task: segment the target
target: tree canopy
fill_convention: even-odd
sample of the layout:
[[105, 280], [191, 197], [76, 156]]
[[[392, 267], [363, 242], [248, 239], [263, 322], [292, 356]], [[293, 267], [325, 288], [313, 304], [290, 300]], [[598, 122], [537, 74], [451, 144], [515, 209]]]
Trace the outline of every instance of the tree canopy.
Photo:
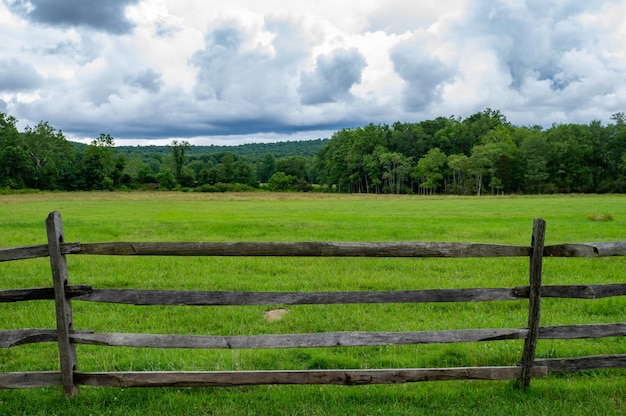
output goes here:
[[328, 192], [450, 194], [472, 195], [514, 193], [626, 193], [626, 115], [617, 112], [606, 126], [596, 119], [587, 124], [554, 124], [549, 127], [512, 125], [498, 110], [487, 109], [463, 119], [459, 117], [440, 117], [415, 123], [371, 124], [360, 127], [338, 130], [329, 139], [293, 142], [231, 146], [195, 146], [174, 140], [169, 146], [115, 146], [115, 139], [104, 132], [87, 145], [69, 142], [62, 132], [44, 121], [19, 131], [14, 117], [0, 112], [0, 189], [81, 190], [150, 189], [214, 191], [265, 189], [277, 191], [324, 191]]

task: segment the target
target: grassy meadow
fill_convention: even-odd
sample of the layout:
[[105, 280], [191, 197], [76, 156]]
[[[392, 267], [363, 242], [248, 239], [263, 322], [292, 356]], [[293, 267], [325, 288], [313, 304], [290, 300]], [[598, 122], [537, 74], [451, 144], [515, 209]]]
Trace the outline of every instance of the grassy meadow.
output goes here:
[[[411, 241], [473, 242], [530, 245], [533, 217], [543, 217], [547, 221], [546, 244], [626, 240], [626, 195], [586, 195], [483, 197], [442, 197], [258, 193], [226, 194], [121, 192], [117, 193], [49, 193], [25, 195], [0, 195], [0, 247], [46, 244], [45, 219], [50, 211], [61, 211], [66, 242], [149, 241]], [[63, 398], [60, 388], [0, 391], [0, 415], [165, 414], [387, 415], [400, 414], [624, 414], [626, 407], [626, 370], [605, 370], [551, 375], [533, 380], [527, 392], [515, 390], [512, 382], [454, 381], [382, 386], [271, 386], [222, 388], [119, 389], [82, 387], [78, 396], [70, 400]], [[70, 284], [91, 284], [95, 288], [292, 291], [401, 290], [486, 287], [511, 287], [528, 284], [528, 259], [422, 259], [147, 257], [68, 256]], [[341, 331], [412, 331], [450, 329], [525, 327], [528, 302], [493, 302], [458, 304], [412, 304], [287, 306], [288, 314], [270, 323], [263, 315], [270, 307], [143, 307], [73, 302], [74, 328], [106, 332], [133, 332], [210, 335], [239, 335]], [[486, 343], [437, 345], [275, 350], [162, 350], [77, 346], [78, 368], [83, 371], [444, 367], [486, 365], [515, 365], [521, 356], [523, 341], [502, 341]], [[590, 259], [545, 259], [543, 283], [549, 284], [625, 283], [626, 257]], [[594, 301], [543, 299], [542, 325], [625, 322], [626, 298], [611, 298]], [[0, 372], [58, 370], [56, 344], [38, 344], [0, 349]], [[599, 340], [539, 341], [537, 357], [558, 357], [626, 353], [626, 338], [608, 338]], [[52, 301], [36, 301], [0, 305], [1, 329], [55, 327]], [[48, 258], [0, 263], [0, 289], [51, 286]]]

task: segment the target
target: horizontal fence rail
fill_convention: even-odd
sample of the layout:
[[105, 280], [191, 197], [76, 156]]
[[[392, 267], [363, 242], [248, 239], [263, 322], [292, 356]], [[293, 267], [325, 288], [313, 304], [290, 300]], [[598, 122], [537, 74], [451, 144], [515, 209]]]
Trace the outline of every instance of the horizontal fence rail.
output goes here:
[[[599, 368], [626, 368], [626, 354], [545, 359], [535, 359], [535, 349], [539, 339], [576, 339], [626, 336], [626, 322], [577, 325], [539, 326], [540, 298], [596, 299], [626, 295], [626, 283], [548, 286], [541, 283], [543, 257], [589, 257], [626, 256], [626, 242], [567, 244], [544, 246], [545, 221], [535, 219], [531, 246], [518, 246], [472, 243], [411, 242], [357, 243], [329, 242], [151, 242], [65, 243], [59, 212], [54, 212], [46, 220], [49, 244], [0, 249], [0, 262], [50, 257], [54, 286], [48, 287], [0, 290], [0, 303], [46, 300], [55, 300], [57, 328], [39, 328], [0, 330], [0, 349], [45, 342], [59, 344], [60, 371], [22, 372], [0, 373], [0, 388], [29, 388], [61, 386], [68, 397], [77, 394], [79, 385], [123, 387], [192, 386], [221, 386], [271, 384], [333, 384], [352, 385], [464, 379], [495, 380], [516, 380], [519, 387], [527, 388], [531, 378], [544, 376], [550, 371], [575, 371]], [[452, 258], [485, 257], [528, 257], [530, 261], [529, 285], [510, 288], [488, 288], [376, 291], [316, 292], [183, 291], [177, 290], [100, 289], [87, 285], [69, 285], [66, 255], [149, 256], [236, 256]], [[162, 305], [211, 306], [415, 303], [515, 301], [527, 300], [529, 304], [528, 328], [494, 328], [404, 332], [375, 331], [371, 332], [351, 331], [285, 334], [243, 335], [192, 335], [105, 333], [73, 329], [71, 301], [97, 302], [145, 306]], [[502, 340], [525, 340], [522, 358], [518, 366], [442, 368], [281, 370], [256, 371], [154, 372], [113, 372], [99, 373], [78, 371], [75, 346], [80, 344], [108, 347], [215, 349], [271, 349], [349, 347], [487, 342]]]
[[[454, 258], [477, 257], [528, 257], [532, 252], [532, 247], [471, 243], [406, 242], [400, 243], [361, 243], [317, 242], [283, 242], [279, 243], [263, 242], [245, 243], [219, 242], [116, 242], [83, 244], [75, 242], [61, 244], [62, 254], [163, 256], [264, 256], [355, 257], [447, 257]], [[626, 256], [626, 242], [566, 244], [546, 246], [543, 251], [544, 257], [593, 257]], [[0, 248], [0, 262], [47, 257], [49, 253], [47, 244], [27, 247]]]
[[[79, 285], [65, 287], [65, 296], [69, 299], [96, 302], [141, 305], [227, 306], [240, 305], [272, 305], [281, 304], [285, 305], [375, 303], [405, 303], [501, 301], [527, 299], [529, 295], [529, 286], [518, 286], [514, 288], [441, 289], [429, 290], [392, 291], [348, 292], [257, 292], [235, 291], [195, 291], [161, 290], [111, 289], [93, 289], [91, 285]], [[626, 284], [593, 284], [589, 285], [558, 285], [541, 287], [541, 297], [554, 298], [594, 299], [626, 295]], [[0, 290], [0, 303], [21, 301], [54, 299], [54, 292], [52, 287], [39, 288]]]

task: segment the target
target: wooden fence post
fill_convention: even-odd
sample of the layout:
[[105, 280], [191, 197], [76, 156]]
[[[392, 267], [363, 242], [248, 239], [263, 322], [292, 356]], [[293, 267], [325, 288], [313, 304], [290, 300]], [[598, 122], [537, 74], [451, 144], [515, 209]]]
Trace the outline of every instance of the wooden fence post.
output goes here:
[[544, 220], [540, 218], [536, 218], [533, 224], [532, 247], [532, 253], [530, 257], [529, 279], [530, 281], [528, 327], [528, 333], [525, 339], [521, 364], [522, 370], [520, 377], [517, 381], [517, 387], [524, 389], [529, 387], [532, 374], [532, 368], [534, 363], [536, 347], [539, 333], [540, 323], [540, 310], [542, 275], [542, 266], [546, 224]]
[[78, 387], [74, 381], [74, 372], [77, 368], [76, 361], [76, 354], [75, 345], [70, 342], [70, 334], [73, 329], [72, 309], [70, 300], [65, 297], [65, 289], [68, 284], [68, 271], [66, 257], [62, 252], [61, 248], [64, 241], [64, 236], [60, 212], [51, 212], [46, 221], [46, 228], [48, 240], [48, 247], [54, 287], [56, 317], [58, 338], [58, 344], [60, 363], [62, 384], [65, 395], [70, 397], [78, 394]]

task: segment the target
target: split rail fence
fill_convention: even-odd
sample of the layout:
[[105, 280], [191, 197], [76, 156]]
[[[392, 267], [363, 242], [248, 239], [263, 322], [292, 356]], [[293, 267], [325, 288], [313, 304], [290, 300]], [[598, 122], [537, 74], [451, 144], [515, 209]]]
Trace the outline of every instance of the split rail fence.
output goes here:
[[[49, 256], [53, 281], [53, 287], [0, 290], [0, 303], [48, 299], [55, 301], [57, 329], [25, 329], [0, 331], [0, 348], [43, 342], [58, 342], [60, 371], [0, 373], [0, 388], [30, 388], [62, 386], [66, 396], [78, 394], [79, 385], [125, 387], [190, 386], [222, 386], [272, 384], [338, 384], [351, 385], [470, 379], [495, 380], [515, 380], [519, 388], [527, 388], [532, 377], [541, 377], [552, 371], [572, 371], [601, 368], [626, 368], [626, 354], [548, 359], [534, 359], [538, 339], [576, 339], [626, 336], [626, 322], [540, 327], [540, 306], [542, 297], [593, 299], [626, 295], [626, 283], [612, 284], [542, 286], [543, 257], [594, 257], [626, 255], [626, 242], [571, 244], [544, 246], [545, 220], [534, 219], [531, 246], [519, 246], [465, 243], [425, 243], [421, 242], [363, 243], [308, 242], [304, 243], [202, 242], [183, 243], [163, 242], [65, 243], [60, 212], [51, 212], [46, 221], [48, 245], [0, 249], [0, 262]], [[529, 285], [520, 287], [366, 292], [260, 292], [97, 289], [87, 285], [69, 285], [67, 255], [178, 256], [266, 256], [460, 258], [477, 257], [529, 257]], [[72, 300], [142, 305], [276, 305], [445, 302], [475, 302], [517, 300], [528, 300], [528, 325], [524, 328], [473, 329], [407, 332], [339, 332], [238, 336], [216, 336], [110, 333], [98, 333], [75, 329], [72, 320]], [[80, 372], [77, 365], [76, 344], [154, 348], [209, 348], [226, 349], [335, 347], [482, 342], [523, 338], [524, 344], [520, 363], [515, 366], [436, 368], [283, 370], [255, 371], [168, 371]]]

